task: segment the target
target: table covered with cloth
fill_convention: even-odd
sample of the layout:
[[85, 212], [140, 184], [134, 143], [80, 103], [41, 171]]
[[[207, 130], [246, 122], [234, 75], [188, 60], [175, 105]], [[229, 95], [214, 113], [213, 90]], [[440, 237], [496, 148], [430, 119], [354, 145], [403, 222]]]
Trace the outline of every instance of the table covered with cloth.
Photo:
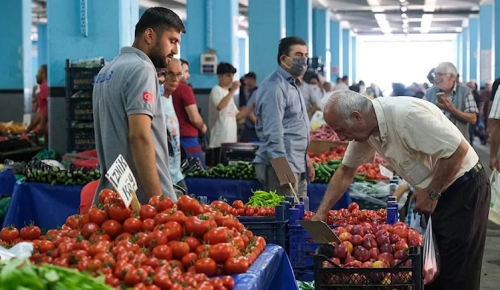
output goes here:
[[269, 244], [264, 251], [255, 261], [245, 274], [234, 275], [233, 277], [235, 281], [235, 290], [246, 290], [250, 289], [265, 290], [291, 290], [298, 289], [290, 262], [284, 250], [280, 246]]
[[2, 226], [13, 225], [20, 229], [32, 221], [42, 229], [50, 229], [62, 226], [70, 215], [77, 214], [80, 203], [80, 193], [83, 187], [80, 185], [52, 185], [44, 183], [38, 183], [19, 181], [15, 183], [9, 208]]
[[15, 174], [14, 173], [12, 169], [8, 168], [5, 168], [0, 171], [0, 198], [4, 196], [10, 196], [13, 192], [14, 186], [16, 182]]
[[[196, 177], [191, 177], [185, 179], [189, 194], [194, 194], [197, 196], [207, 196], [208, 201], [212, 201], [217, 200], [221, 196], [227, 200], [231, 205], [234, 200], [240, 199], [245, 202], [253, 195], [252, 190], [257, 190], [262, 189], [261, 183], [255, 179], [223, 179]], [[316, 211], [323, 197], [327, 187], [327, 184], [315, 183], [309, 183], [307, 189], [309, 200], [309, 209], [312, 211]], [[348, 208], [348, 205], [352, 202], [348, 192], [346, 192], [339, 201], [335, 204], [334, 209]]]

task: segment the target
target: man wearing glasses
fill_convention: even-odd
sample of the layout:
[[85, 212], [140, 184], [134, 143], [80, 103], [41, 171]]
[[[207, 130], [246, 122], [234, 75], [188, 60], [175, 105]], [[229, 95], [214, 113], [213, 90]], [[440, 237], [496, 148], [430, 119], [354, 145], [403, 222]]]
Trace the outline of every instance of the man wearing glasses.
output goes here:
[[436, 67], [434, 71], [434, 86], [427, 91], [425, 96], [427, 100], [437, 105], [454, 125], [457, 127], [467, 140], [470, 140], [469, 131], [469, 124], [475, 125], [477, 119], [478, 109], [472, 93], [471, 89], [466, 86], [456, 82], [458, 73], [455, 66], [449, 62], [443, 62]]
[[158, 76], [160, 87], [161, 102], [162, 110], [165, 116], [166, 125], [167, 129], [169, 160], [168, 164], [171, 178], [173, 183], [178, 185], [187, 191], [187, 189], [181, 169], [181, 158], [179, 122], [175, 111], [172, 99], [172, 92], [176, 90], [183, 75], [181, 69], [181, 64], [180, 60], [173, 58], [168, 64], [166, 69], [157, 69]]

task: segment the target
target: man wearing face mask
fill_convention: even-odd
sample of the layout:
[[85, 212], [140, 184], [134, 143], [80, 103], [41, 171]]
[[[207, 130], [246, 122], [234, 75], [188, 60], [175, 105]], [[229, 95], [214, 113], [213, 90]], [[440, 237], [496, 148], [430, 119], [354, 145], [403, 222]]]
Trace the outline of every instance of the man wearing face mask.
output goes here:
[[277, 60], [278, 64], [277, 70], [264, 79], [256, 92], [256, 107], [254, 112], [256, 116], [256, 131], [261, 143], [254, 160], [257, 177], [266, 191], [277, 190], [278, 194], [285, 195], [293, 195], [289, 187], [281, 187], [277, 176], [271, 164], [271, 160], [285, 156], [295, 176], [296, 181], [294, 185], [296, 193], [300, 196], [307, 196], [307, 181], [314, 181], [315, 173], [314, 168], [306, 155], [309, 142], [309, 119], [306, 105], [300, 89], [300, 79], [306, 71], [308, 53], [305, 41], [297, 37], [288, 37], [281, 40], [279, 44]]
[[[141, 204], [147, 203], [151, 197], [163, 194], [177, 201], [168, 167], [168, 154], [167, 131], [165, 118], [162, 108], [158, 77], [155, 68], [166, 68], [168, 63], [178, 51], [178, 44], [181, 38], [181, 33], [185, 33], [185, 28], [181, 19], [172, 10], [161, 7], [154, 7], [145, 11], [135, 28], [135, 39], [132, 47], [123, 47], [120, 54], [111, 62], [101, 69], [95, 81], [93, 93], [93, 110], [96, 146], [101, 172], [107, 172], [118, 156], [122, 155], [127, 162], [136, 178], [138, 186], [137, 196]], [[106, 188], [112, 188], [111, 184], [102, 173], [97, 192]], [[96, 194], [94, 198], [94, 203], [98, 203]]]

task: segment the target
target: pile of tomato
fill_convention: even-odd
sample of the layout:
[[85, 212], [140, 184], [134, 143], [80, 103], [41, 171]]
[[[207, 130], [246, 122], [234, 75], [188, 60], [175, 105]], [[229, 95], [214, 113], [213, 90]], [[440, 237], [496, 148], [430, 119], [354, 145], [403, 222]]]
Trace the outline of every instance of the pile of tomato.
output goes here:
[[331, 160], [342, 159], [344, 156], [346, 151], [346, 147], [344, 146], [339, 146], [335, 148], [331, 148], [330, 151], [324, 152], [318, 155], [314, 154], [314, 153], [309, 151], [308, 153], [308, 157], [310, 158], [312, 162], [317, 163], [322, 163], [327, 162]]
[[275, 216], [275, 209], [274, 207], [266, 206], [260, 206], [244, 205], [243, 201], [239, 200], [235, 200], [232, 205], [232, 207], [230, 211], [233, 216], [245, 216], [266, 217]]
[[110, 190], [102, 190], [99, 195], [99, 205], [91, 207], [87, 214], [70, 216], [60, 229], [51, 229], [43, 236], [37, 226], [30, 225], [18, 231], [15, 227], [6, 227], [0, 231], [1, 244], [8, 248], [22, 241], [31, 241], [35, 248], [30, 260], [36, 264], [47, 263], [86, 271], [95, 276], [104, 275], [106, 284], [116, 288], [127, 286], [136, 289], [230, 289], [234, 288], [234, 280], [228, 275], [245, 273], [249, 267], [265, 249], [266, 243], [263, 237], [255, 236], [231, 214], [233, 207], [222, 201], [215, 201], [210, 205], [202, 205], [196, 199], [183, 195], [176, 204], [166, 197], [154, 197], [136, 213], [125, 207], [124, 203], [116, 193]]
[[[326, 219], [326, 223], [329, 225], [334, 225], [342, 227], [346, 227], [349, 225], [358, 225], [364, 222], [368, 222], [374, 225], [382, 224], [386, 223], [386, 218], [387, 214], [385, 209], [380, 209], [377, 211], [360, 209], [358, 204], [354, 202], [349, 205], [347, 209], [333, 210], [329, 210]], [[314, 216], [314, 212], [309, 211], [305, 211], [302, 220], [308, 220]]]
[[357, 172], [366, 172], [366, 177], [367, 179], [378, 180], [384, 180], [389, 178], [381, 174], [379, 164], [377, 163], [368, 163], [358, 167]]

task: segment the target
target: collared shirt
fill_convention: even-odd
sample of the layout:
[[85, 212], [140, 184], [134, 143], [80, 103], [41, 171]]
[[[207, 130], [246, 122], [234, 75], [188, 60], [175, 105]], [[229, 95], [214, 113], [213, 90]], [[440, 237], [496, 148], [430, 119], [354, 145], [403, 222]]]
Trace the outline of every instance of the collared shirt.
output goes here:
[[[374, 153], [378, 152], [404, 180], [416, 188], [423, 189], [427, 188], [436, 173], [437, 165], [439, 159], [450, 157], [455, 152], [462, 140], [466, 140], [459, 130], [442, 113], [439, 108], [423, 100], [410, 97], [399, 97], [395, 98], [378, 98], [371, 101], [373, 105], [378, 122], [379, 132], [373, 135], [365, 142], [350, 141], [343, 162], [346, 166], [356, 168], [366, 162], [373, 160]], [[454, 180], [460, 177], [475, 166], [479, 159], [473, 148], [467, 143], [469, 149]]]
[[294, 173], [303, 173], [307, 171], [306, 167], [307, 150], [309, 143], [309, 121], [307, 113], [307, 109], [299, 87], [300, 81], [294, 78], [279, 65], [277, 70], [263, 80], [256, 92], [256, 104], [255, 113], [257, 118], [256, 123], [256, 132], [261, 142], [261, 145], [256, 153], [256, 157], [253, 163], [261, 163], [270, 165], [270, 160], [279, 157], [286, 157]]
[[497, 90], [494, 97], [489, 116], [490, 119], [500, 119], [500, 90]]

